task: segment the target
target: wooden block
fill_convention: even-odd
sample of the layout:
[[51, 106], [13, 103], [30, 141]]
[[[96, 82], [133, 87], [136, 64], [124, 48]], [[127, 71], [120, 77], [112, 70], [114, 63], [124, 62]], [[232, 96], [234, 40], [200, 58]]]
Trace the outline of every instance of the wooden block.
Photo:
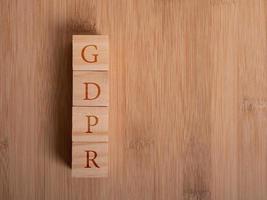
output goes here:
[[109, 57], [108, 52], [108, 36], [102, 35], [74, 35], [73, 38], [73, 70], [108, 70]]
[[72, 146], [72, 176], [75, 177], [107, 177], [108, 175], [108, 143], [73, 143]]
[[108, 72], [103, 71], [99, 72], [91, 71], [73, 71], [73, 106], [108, 106], [109, 104], [109, 98], [108, 79]]
[[104, 177], [108, 176], [108, 108], [109, 102], [108, 71], [108, 37], [96, 35], [92, 36], [78, 35], [80, 36], [73, 36], [73, 111], [72, 142], [72, 177]]
[[72, 112], [72, 141], [75, 142], [108, 142], [108, 133], [107, 135], [108, 127], [108, 107], [73, 107]]

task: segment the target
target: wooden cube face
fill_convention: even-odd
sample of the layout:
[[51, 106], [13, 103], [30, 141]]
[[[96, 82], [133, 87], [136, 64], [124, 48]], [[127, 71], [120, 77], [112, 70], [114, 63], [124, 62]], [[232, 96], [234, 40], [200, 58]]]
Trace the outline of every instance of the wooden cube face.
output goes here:
[[72, 112], [72, 141], [75, 142], [107, 142], [108, 140], [108, 107], [73, 107]]
[[73, 38], [73, 70], [108, 70], [108, 62], [109, 64], [108, 55], [108, 36], [102, 35], [74, 35]]
[[80, 71], [73, 71], [73, 106], [107, 106], [109, 105], [109, 101], [108, 78], [108, 72], [104, 72]]
[[72, 146], [72, 176], [75, 177], [104, 177], [108, 176], [108, 143], [73, 143]]

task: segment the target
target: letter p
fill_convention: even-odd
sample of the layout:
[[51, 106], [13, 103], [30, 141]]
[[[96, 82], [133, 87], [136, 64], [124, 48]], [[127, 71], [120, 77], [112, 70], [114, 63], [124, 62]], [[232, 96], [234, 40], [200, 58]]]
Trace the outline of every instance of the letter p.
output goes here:
[[92, 115], [88, 115], [86, 116], [88, 120], [88, 129], [86, 133], [93, 133], [91, 129], [91, 127], [97, 125], [99, 120], [97, 116]]

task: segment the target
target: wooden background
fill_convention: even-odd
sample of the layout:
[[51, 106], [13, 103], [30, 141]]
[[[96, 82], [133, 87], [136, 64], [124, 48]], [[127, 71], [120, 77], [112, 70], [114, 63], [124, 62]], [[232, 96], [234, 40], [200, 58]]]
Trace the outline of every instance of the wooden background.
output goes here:
[[[167, 200], [263, 200], [267, 198], [267, 32], [267, 0], [103, 0], [1, 0], [0, 13], [1, 26], [0, 37], [0, 180], [0, 200], [7, 200], [92, 200], [106, 199], [115, 200]], [[71, 63], [71, 34], [108, 34], [110, 38], [110, 178], [72, 179], [70, 170], [71, 148], [72, 67]]]

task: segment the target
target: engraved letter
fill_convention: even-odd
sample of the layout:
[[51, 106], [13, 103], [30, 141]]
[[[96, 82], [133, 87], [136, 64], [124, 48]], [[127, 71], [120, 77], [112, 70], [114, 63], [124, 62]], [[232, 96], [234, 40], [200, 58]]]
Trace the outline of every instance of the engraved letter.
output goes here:
[[[84, 152], [88, 153], [87, 154], [87, 163], [85, 167], [86, 168], [91, 168], [90, 164], [90, 160], [95, 166], [95, 167], [100, 168], [96, 162], [95, 161], [96, 156], [97, 158], [97, 153], [96, 152], [91, 150], [88, 150]], [[95, 154], [93, 155], [93, 159], [92, 157], [91, 159], [89, 154], [91, 153]]]
[[[85, 84], [85, 96], [84, 100], [93, 100], [99, 97], [100, 93], [100, 86], [97, 84], [93, 82], [86, 82], [82, 84]], [[97, 93], [95, 97], [93, 97], [89, 98], [88, 89], [88, 85], [92, 85], [96, 87], [97, 89]]]
[[92, 47], [96, 49], [97, 51], [97, 46], [95, 45], [88, 45], [86, 46], [82, 49], [81, 56], [84, 61], [90, 63], [96, 63], [97, 61], [98, 54], [92, 54], [93, 58], [93, 60], [88, 60], [85, 56], [85, 50], [90, 47]]
[[[98, 117], [97, 117], [93, 115], [88, 115], [86, 116], [88, 119], [88, 129], [86, 133], [92, 133], [91, 128], [91, 126], [96, 126], [94, 125], [98, 124], [98, 119], [99, 121]], [[94, 118], [94, 120], [91, 119]]]

